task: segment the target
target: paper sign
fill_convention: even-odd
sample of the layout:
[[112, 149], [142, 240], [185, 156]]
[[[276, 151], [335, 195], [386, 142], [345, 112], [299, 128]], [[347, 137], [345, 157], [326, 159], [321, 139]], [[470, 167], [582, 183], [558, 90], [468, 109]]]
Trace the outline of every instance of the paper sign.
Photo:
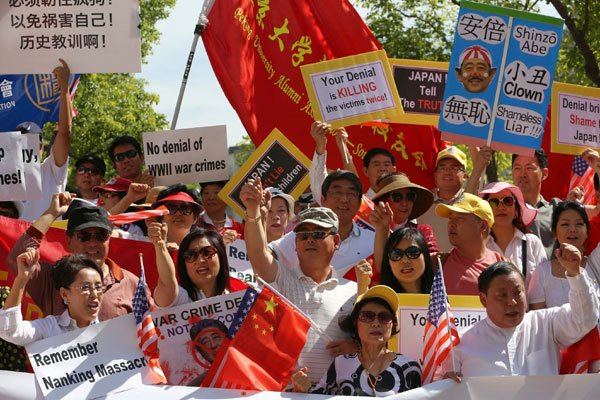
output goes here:
[[174, 385], [188, 385], [199, 386], [205, 374], [208, 370], [236, 313], [245, 291], [236, 292], [190, 303], [167, 309], [159, 310], [152, 312], [154, 323], [159, 332], [159, 345], [160, 357], [159, 362], [169, 384]]
[[[429, 301], [429, 295], [417, 294], [398, 294], [400, 304], [398, 317], [400, 333], [390, 340], [390, 349], [411, 357], [422, 362], [423, 350], [423, 341]], [[481, 304], [478, 296], [465, 296], [449, 295], [449, 300], [455, 320], [456, 327], [460, 336], [467, 329], [479, 321], [487, 317], [486, 310]]]
[[37, 134], [26, 134], [21, 136], [22, 146], [22, 156], [25, 172], [25, 180], [28, 200], [39, 200], [42, 198], [41, 171], [39, 155], [40, 155], [40, 136]]
[[600, 89], [555, 82], [552, 91], [552, 109], [551, 113], [552, 123], [552, 133], [551, 152], [560, 153], [577, 155], [587, 148], [600, 148]]
[[23, 200], [27, 198], [25, 173], [25, 169], [22, 156], [23, 150], [21, 132], [0, 132], [0, 199], [4, 201], [9, 200]]
[[240, 239], [238, 239], [226, 246], [227, 255], [229, 267], [230, 276], [239, 280], [253, 285], [257, 285], [257, 280], [255, 276], [250, 262], [248, 258], [245, 241]]
[[198, 183], [222, 180], [226, 180], [230, 177], [227, 164], [228, 155], [226, 127], [223, 125], [206, 127], [155, 132], [147, 132], [143, 134], [143, 146], [145, 154], [145, 164], [151, 175], [155, 176], [155, 184], [166, 186], [178, 183]]
[[490, 144], [494, 150], [530, 155], [540, 147], [562, 33], [563, 20], [555, 18], [498, 7], [463, 1], [459, 14], [441, 116], [438, 127], [442, 132], [442, 140], [478, 145]]
[[401, 59], [389, 59], [390, 64], [397, 90], [402, 102], [404, 113], [392, 118], [388, 118], [388, 122], [427, 125], [437, 125], [443, 97], [448, 71], [448, 62], [441, 62]]
[[19, 0], [6, 0], [0, 2], [0, 68], [3, 74], [47, 74], [58, 64], [58, 58], [66, 59], [72, 73], [112, 73], [141, 72], [141, 37], [139, 27], [139, 0], [93, 0], [83, 1], [63, 0], [41, 1]]
[[385, 51], [382, 50], [300, 66], [301, 70], [310, 101], [315, 120], [323, 121], [331, 124], [334, 128], [356, 124], [382, 118], [390, 118], [402, 113], [402, 106], [393, 79]]
[[309, 168], [311, 161], [288, 139], [277, 129], [275, 128], [229, 181], [219, 193], [220, 197], [234, 210], [243, 217], [245, 208], [239, 197], [241, 189], [248, 179], [260, 177], [264, 187], [275, 187], [297, 199], [309, 184]]
[[80, 329], [30, 344], [26, 349], [38, 383], [46, 399], [83, 398], [93, 398], [143, 385], [141, 372], [147, 367], [147, 363], [138, 345], [137, 330], [134, 316], [130, 313], [123, 316], [111, 319], [84, 329]]

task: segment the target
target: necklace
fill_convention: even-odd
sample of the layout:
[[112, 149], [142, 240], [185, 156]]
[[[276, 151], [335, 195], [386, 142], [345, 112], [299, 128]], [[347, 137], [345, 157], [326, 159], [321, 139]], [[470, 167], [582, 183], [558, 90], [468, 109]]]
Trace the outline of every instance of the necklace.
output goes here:
[[373, 391], [373, 397], [377, 397], [375, 389], [377, 382], [382, 371], [381, 371], [383, 364], [385, 360], [385, 354], [388, 354], [385, 348], [383, 355], [378, 356], [381, 359], [378, 367], [376, 370], [377, 374], [373, 376], [376, 378], [372, 382], [369, 370], [372, 370], [373, 364], [378, 360], [375, 359], [369, 368], [366, 364], [363, 360], [364, 358], [362, 355], [362, 350], [360, 351], [359, 356], [359, 360], [364, 368], [367, 376], [368, 382], [371, 387]]

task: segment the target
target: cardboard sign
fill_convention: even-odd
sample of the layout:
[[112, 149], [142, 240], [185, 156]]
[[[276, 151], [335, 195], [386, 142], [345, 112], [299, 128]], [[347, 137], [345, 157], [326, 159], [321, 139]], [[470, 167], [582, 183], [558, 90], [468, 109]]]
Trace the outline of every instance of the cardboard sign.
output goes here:
[[385, 51], [382, 50], [301, 66], [301, 70], [310, 101], [315, 120], [323, 121], [331, 124], [333, 128], [352, 125], [377, 119], [394, 117], [402, 113], [402, 106], [395, 86]]
[[439, 116], [442, 106], [443, 95], [448, 73], [448, 62], [441, 62], [401, 59], [389, 59], [390, 64], [397, 90], [402, 102], [404, 113], [392, 118], [388, 118], [388, 122], [428, 125], [437, 125]]
[[[398, 313], [398, 317], [400, 333], [389, 340], [390, 349], [397, 352], [404, 354], [422, 362], [423, 350], [423, 341], [429, 301], [429, 295], [417, 294], [398, 294], [400, 305]], [[481, 304], [478, 296], [465, 296], [449, 295], [449, 300], [455, 320], [456, 327], [460, 336], [467, 329], [479, 321], [487, 317], [486, 310]]]
[[306, 188], [309, 184], [309, 168], [311, 161], [288, 139], [276, 128], [275, 128], [229, 181], [219, 193], [220, 197], [243, 218], [245, 208], [239, 197], [241, 189], [248, 179], [260, 177], [264, 187], [277, 187], [283, 192], [297, 198]]
[[93, 398], [143, 385], [141, 371], [147, 367], [147, 363], [138, 345], [137, 330], [134, 316], [130, 313], [88, 327], [45, 339], [28, 345], [26, 349], [38, 383], [46, 399], [82, 398]]
[[226, 246], [227, 256], [229, 266], [230, 276], [249, 284], [256, 285], [258, 284], [250, 262], [248, 258], [245, 241], [240, 239], [238, 239]]
[[167, 186], [178, 183], [200, 183], [228, 179], [229, 175], [227, 163], [228, 157], [226, 126], [221, 125], [207, 127], [155, 132], [147, 132], [143, 134], [143, 147], [145, 154], [145, 161], [146, 167], [155, 178], [155, 184]]
[[[199, 386], [204, 375], [208, 370], [240, 304], [245, 291], [236, 292], [190, 303], [167, 309], [159, 310], [152, 312], [154, 323], [159, 332], [159, 341], [158, 345], [160, 354], [159, 362], [169, 384], [174, 385], [188, 385]], [[203, 326], [202, 320], [212, 320], [207, 324]]]
[[[22, 138], [20, 132], [2, 132], [0, 135], [0, 200], [23, 200], [27, 198], [26, 186], [25, 169], [22, 156], [23, 152]], [[38, 141], [38, 155], [39, 153], [39, 139]]]
[[11, 0], [0, 2], [0, 55], [0, 71], [5, 74], [46, 74], [53, 70], [59, 58], [65, 59], [68, 63], [72, 73], [110, 73], [141, 72], [141, 37], [139, 27], [139, 0], [105, 0], [83, 1], [64, 0], [44, 1]]
[[552, 133], [551, 152], [577, 155], [587, 148], [600, 148], [600, 89], [555, 82], [552, 91], [552, 108], [551, 112], [552, 124]]
[[447, 83], [444, 95], [442, 112], [438, 127], [442, 132], [442, 140], [478, 145], [490, 145], [494, 150], [530, 155], [540, 147], [562, 33], [563, 20], [555, 18], [497, 7], [462, 1], [457, 24]]

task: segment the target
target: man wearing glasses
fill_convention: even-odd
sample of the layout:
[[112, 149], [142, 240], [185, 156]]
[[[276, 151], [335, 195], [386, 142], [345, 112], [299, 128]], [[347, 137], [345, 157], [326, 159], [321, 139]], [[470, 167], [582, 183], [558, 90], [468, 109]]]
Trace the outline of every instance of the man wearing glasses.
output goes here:
[[95, 203], [98, 197], [98, 193], [92, 189], [95, 187], [102, 185], [105, 180], [106, 165], [102, 159], [94, 155], [89, 154], [80, 158], [75, 165], [75, 171], [76, 193], [78, 197]]
[[114, 139], [108, 150], [109, 156], [117, 173], [120, 177], [128, 179], [136, 183], [143, 183], [154, 187], [154, 178], [148, 171], [142, 172], [143, 160], [143, 155], [141, 147], [137, 140], [131, 136], [119, 136]]
[[[67, 245], [72, 254], [81, 254], [94, 261], [101, 267], [104, 276], [103, 283], [106, 289], [98, 317], [100, 321], [126, 314], [132, 311], [132, 300], [139, 280], [137, 276], [118, 266], [115, 262], [108, 258], [109, 244], [112, 230], [107, 211], [99, 207], [86, 205], [70, 211], [66, 233]], [[39, 249], [42, 240], [53, 222], [65, 213], [74, 198], [74, 194], [63, 192], [53, 195], [50, 206], [20, 237], [7, 256], [7, 262], [13, 272], [17, 273], [17, 256], [30, 248]], [[28, 282], [26, 289], [45, 315], [60, 315], [66, 308], [51, 278], [53, 263], [40, 261], [35, 277]], [[154, 305], [149, 291], [146, 287], [151, 309]]]

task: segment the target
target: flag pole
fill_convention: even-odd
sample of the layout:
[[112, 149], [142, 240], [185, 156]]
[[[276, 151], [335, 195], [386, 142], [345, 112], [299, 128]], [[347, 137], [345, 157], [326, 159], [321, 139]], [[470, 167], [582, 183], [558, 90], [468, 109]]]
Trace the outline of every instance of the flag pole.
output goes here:
[[188, 78], [198, 41], [202, 33], [208, 22], [207, 16], [210, 11], [211, 10], [215, 0], [205, 0], [203, 5], [197, 22], [194, 31], [194, 37], [189, 55], [187, 61], [178, 97], [171, 126], [171, 130], [175, 130], [177, 122]]
[[447, 322], [447, 328], [449, 336], [450, 342], [450, 351], [452, 359], [453, 369], [454, 372], [457, 372], [456, 361], [453, 345], [453, 340], [449, 315], [449, 307], [446, 290], [445, 289], [445, 285], [443, 276], [443, 272], [441, 259], [438, 253], [437, 257], [440, 274], [442, 286], [444, 287], [444, 305]]

